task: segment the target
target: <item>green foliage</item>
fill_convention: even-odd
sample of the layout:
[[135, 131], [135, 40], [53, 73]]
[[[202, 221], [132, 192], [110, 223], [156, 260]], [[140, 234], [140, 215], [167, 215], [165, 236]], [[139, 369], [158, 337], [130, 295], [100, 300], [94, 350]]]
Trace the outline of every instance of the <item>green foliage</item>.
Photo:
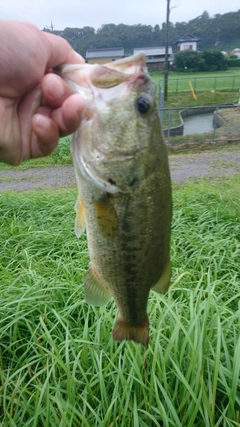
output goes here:
[[[95, 29], [91, 27], [75, 28], [71, 28], [67, 27], [62, 31], [56, 31], [58, 30], [53, 31], [53, 33], [62, 37], [66, 39], [73, 48], [84, 57], [85, 57], [86, 53], [86, 50], [97, 46], [95, 45], [96, 41], [96, 33]], [[44, 29], [44, 31], [48, 31], [50, 30]]]
[[[21, 163], [18, 167], [20, 169], [26, 169], [32, 167], [58, 165], [68, 165], [72, 164], [72, 158], [70, 146], [71, 146], [71, 138], [72, 137], [68, 136], [60, 139], [57, 147], [52, 154], [46, 157], [42, 157], [25, 161]], [[1, 169], [10, 169], [13, 167], [6, 164], [2, 163], [0, 165]]]
[[184, 51], [180, 51], [175, 54], [175, 67], [176, 71], [180, 72], [184, 71], [193, 72], [201, 71], [203, 66], [203, 62], [202, 53], [197, 51], [193, 51], [188, 50]]
[[[164, 46], [166, 34], [166, 23], [163, 21], [161, 29], [158, 24], [154, 26], [138, 24], [139, 25], [111, 24], [102, 25], [98, 30], [91, 27], [75, 28], [66, 28], [62, 31], [53, 30], [52, 32], [65, 38], [73, 47], [77, 51], [84, 57], [88, 48], [95, 48], [124, 47], [128, 52], [135, 47]], [[199, 48], [202, 50], [216, 49], [223, 50], [228, 50], [235, 43], [234, 47], [238, 46], [240, 38], [240, 28], [239, 24], [240, 18], [240, 9], [239, 11], [227, 13], [222, 15], [218, 14], [211, 18], [206, 11], [200, 16], [188, 22], [178, 22], [174, 24], [170, 22], [169, 27], [169, 44], [174, 47], [175, 41], [187, 33], [195, 35], [200, 38]], [[43, 31], [50, 31], [48, 28]]]
[[[164, 45], [165, 41], [165, 34], [160, 29], [158, 24], [153, 27], [149, 25], [129, 25], [121, 24], [117, 25], [113, 24], [105, 24], [96, 30], [92, 27], [76, 28], [67, 28], [62, 31], [53, 31], [53, 33], [59, 35], [67, 40], [75, 50], [85, 57], [87, 49], [96, 48], [124, 47], [131, 55], [134, 47], [155, 46]], [[50, 30], [44, 29], [45, 32]]]
[[53, 159], [54, 164], [70, 164], [72, 163], [71, 150], [70, 152], [71, 141], [71, 137], [69, 136], [67, 137], [61, 138], [59, 142], [57, 147], [51, 155], [52, 161]]
[[227, 62], [224, 56], [221, 52], [214, 50], [210, 50], [201, 52], [195, 51], [191, 51], [185, 50], [187, 51], [180, 51], [175, 54], [175, 67], [176, 71], [180, 72], [185, 71], [192, 72], [211, 71], [211, 72], [215, 71], [226, 70], [227, 68]]
[[1, 231], [0, 236], [1, 253], [0, 360], [0, 426], [75, 427], [105, 426], [109, 427], [184, 426], [235, 427], [239, 425], [240, 390], [240, 350], [239, 327], [240, 317], [239, 294], [240, 219], [239, 200], [240, 196], [239, 177], [216, 183], [190, 184], [174, 188], [174, 217], [172, 233], [172, 287], [165, 297], [151, 293], [148, 308], [150, 323], [150, 344], [147, 350], [134, 343], [115, 344], [110, 336], [116, 314], [116, 306], [112, 303], [100, 308], [88, 306], [83, 299], [83, 283], [89, 261], [85, 236], [78, 240], [73, 233], [75, 191], [65, 190], [0, 194]]
[[211, 72], [215, 71], [219, 71], [226, 70], [227, 68], [227, 62], [222, 52], [215, 50], [208, 50], [202, 52], [202, 57], [203, 61], [202, 66], [202, 71], [211, 71]]
[[[230, 50], [230, 46], [235, 42], [234, 47], [237, 47], [239, 43], [235, 43], [240, 40], [240, 29], [239, 25], [240, 15], [240, 10], [234, 12], [230, 12], [222, 15], [218, 14], [211, 18], [206, 11], [201, 15], [188, 22], [175, 23], [174, 32], [175, 42], [180, 37], [187, 33], [189, 33], [198, 36], [201, 40], [198, 46], [202, 51], [211, 49]], [[170, 43], [172, 43], [171, 39]], [[171, 28], [170, 33], [171, 35]]]
[[227, 60], [227, 66], [230, 67], [234, 68], [235, 67], [240, 67], [240, 59], [236, 58], [236, 55], [234, 59]]

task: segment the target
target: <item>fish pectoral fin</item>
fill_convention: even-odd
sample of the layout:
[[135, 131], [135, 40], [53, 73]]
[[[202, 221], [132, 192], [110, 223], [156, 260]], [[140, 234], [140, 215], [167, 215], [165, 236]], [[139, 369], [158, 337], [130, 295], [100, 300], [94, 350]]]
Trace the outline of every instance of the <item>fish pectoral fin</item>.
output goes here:
[[88, 304], [98, 306], [106, 305], [110, 300], [112, 296], [109, 290], [103, 285], [101, 283], [94, 272], [90, 268], [88, 271], [86, 279], [84, 283], [85, 295], [85, 299]]
[[157, 282], [151, 289], [156, 292], [161, 293], [166, 293], [168, 290], [170, 282], [171, 272], [170, 258], [168, 258], [163, 271], [158, 281]]
[[118, 230], [118, 218], [115, 210], [108, 197], [106, 196], [98, 200], [94, 199], [93, 202], [95, 214], [96, 222], [99, 230], [102, 235], [107, 238], [112, 239], [117, 236]]
[[76, 215], [75, 224], [75, 233], [78, 238], [80, 237], [85, 230], [86, 226], [85, 225], [85, 207], [82, 199], [79, 195], [76, 203], [75, 206]]

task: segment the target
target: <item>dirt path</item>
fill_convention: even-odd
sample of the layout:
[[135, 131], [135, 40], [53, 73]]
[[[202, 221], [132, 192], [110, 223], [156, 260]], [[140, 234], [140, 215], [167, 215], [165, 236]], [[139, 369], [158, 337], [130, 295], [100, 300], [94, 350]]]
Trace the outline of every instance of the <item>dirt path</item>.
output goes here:
[[[207, 152], [195, 154], [170, 155], [170, 167], [172, 180], [176, 182], [183, 183], [189, 180], [194, 180], [206, 176], [210, 179], [214, 179], [218, 176], [226, 174], [232, 174], [240, 172], [240, 147], [235, 150], [226, 152]], [[61, 187], [76, 187], [74, 171], [72, 166], [57, 166], [53, 167], [31, 168], [24, 170], [13, 169], [9, 170], [0, 170], [0, 191], [25, 191], [33, 189], [43, 189]]]

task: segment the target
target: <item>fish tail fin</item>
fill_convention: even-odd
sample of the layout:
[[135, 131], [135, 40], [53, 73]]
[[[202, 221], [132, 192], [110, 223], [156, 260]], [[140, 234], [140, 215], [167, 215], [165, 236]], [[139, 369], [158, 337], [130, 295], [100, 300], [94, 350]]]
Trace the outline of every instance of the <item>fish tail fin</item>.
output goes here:
[[144, 345], [144, 346], [148, 346], [149, 340], [149, 321], [147, 316], [146, 321], [139, 325], [130, 325], [126, 323], [119, 317], [116, 322], [112, 333], [113, 337], [115, 341], [121, 342], [125, 340], [131, 340]]

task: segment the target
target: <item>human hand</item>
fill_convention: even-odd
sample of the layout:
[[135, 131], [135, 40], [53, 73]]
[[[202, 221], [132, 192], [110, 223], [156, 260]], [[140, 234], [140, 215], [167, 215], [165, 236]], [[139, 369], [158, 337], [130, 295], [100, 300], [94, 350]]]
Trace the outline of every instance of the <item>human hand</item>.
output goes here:
[[79, 94], [73, 94], [68, 85], [58, 76], [51, 72], [53, 68], [61, 64], [72, 63], [84, 63], [83, 58], [75, 52], [67, 42], [62, 38], [39, 30], [31, 24], [12, 21], [0, 20], [0, 38], [1, 42], [0, 59], [0, 160], [16, 166], [26, 159], [45, 156], [51, 153], [56, 147], [60, 136], [64, 136], [74, 132], [79, 126], [83, 109], [83, 101]]

